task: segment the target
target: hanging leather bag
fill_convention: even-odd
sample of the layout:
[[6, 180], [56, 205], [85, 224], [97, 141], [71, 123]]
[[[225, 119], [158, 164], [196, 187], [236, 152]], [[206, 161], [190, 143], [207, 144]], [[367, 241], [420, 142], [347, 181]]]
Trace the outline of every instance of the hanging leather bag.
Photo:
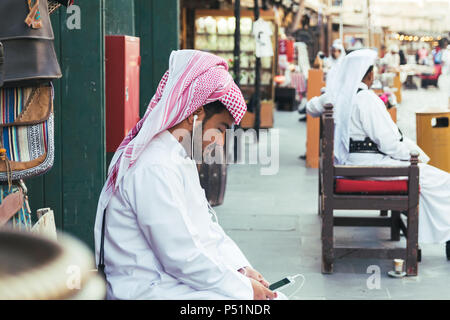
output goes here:
[[[49, 9], [47, 0], [0, 0], [0, 172], [0, 181], [12, 181], [31, 177], [45, 173], [52, 167], [54, 159], [54, 138], [53, 93], [51, 81], [61, 77], [61, 73], [54, 48], [54, 36], [49, 15]], [[57, 9], [57, 4], [52, 4], [53, 9]]]
[[54, 35], [49, 15], [49, 9], [47, 0], [0, 0], [0, 41], [3, 46], [3, 70], [0, 74], [0, 86], [7, 87], [19, 87], [39, 85], [62, 77], [54, 47]]

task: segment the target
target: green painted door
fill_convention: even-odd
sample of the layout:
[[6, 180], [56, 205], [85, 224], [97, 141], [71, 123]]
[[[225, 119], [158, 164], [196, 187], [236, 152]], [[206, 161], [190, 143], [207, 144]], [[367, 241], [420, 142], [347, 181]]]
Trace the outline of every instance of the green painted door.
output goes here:
[[27, 181], [30, 192], [30, 201], [33, 211], [42, 207], [50, 207], [54, 210], [57, 227], [77, 237], [93, 248], [93, 228], [98, 198], [105, 178], [105, 170], [104, 81], [104, 0], [77, 0], [77, 5], [68, 11], [62, 9], [51, 18], [56, 36], [56, 48], [64, 78], [55, 82], [55, 136], [56, 150], [54, 167], [46, 175]]
[[180, 10], [179, 5], [179, 0], [167, 0], [163, 1], [157, 0], [135, 0], [135, 16], [136, 36], [141, 37], [141, 55], [142, 59], [140, 85], [140, 112], [142, 117], [150, 101], [154, 94], [162, 76], [168, 68], [168, 63], [171, 51], [179, 49], [179, 14]]

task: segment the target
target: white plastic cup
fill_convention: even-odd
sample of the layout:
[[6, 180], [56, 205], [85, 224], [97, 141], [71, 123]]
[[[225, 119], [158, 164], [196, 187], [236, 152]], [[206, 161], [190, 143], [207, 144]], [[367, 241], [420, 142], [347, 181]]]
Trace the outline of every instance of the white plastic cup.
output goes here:
[[394, 264], [394, 269], [395, 273], [400, 274], [403, 272], [404, 260], [402, 259], [395, 259], [393, 260]]

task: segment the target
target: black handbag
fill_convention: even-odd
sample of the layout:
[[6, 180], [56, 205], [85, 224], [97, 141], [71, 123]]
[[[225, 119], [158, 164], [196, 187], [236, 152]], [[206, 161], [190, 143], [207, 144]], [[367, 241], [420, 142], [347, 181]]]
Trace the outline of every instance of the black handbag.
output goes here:
[[54, 48], [54, 36], [49, 14], [48, 0], [0, 0], [0, 41], [3, 46], [3, 72], [0, 72], [0, 86], [7, 87], [15, 87], [34, 86], [49, 82], [62, 76], [60, 68]]

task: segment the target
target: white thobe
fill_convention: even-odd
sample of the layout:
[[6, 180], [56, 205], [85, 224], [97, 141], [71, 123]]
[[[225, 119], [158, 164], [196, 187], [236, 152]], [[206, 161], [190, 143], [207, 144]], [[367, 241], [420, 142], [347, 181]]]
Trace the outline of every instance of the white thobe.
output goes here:
[[383, 59], [384, 63], [389, 67], [394, 68], [398, 68], [400, 65], [400, 55], [397, 53], [393, 54], [389, 52], [389, 53], [386, 54]]
[[[349, 128], [350, 136], [353, 140], [363, 140], [368, 137], [377, 144], [378, 148], [385, 155], [378, 153], [350, 153], [345, 164], [346, 165], [391, 166], [407, 166], [410, 158], [410, 151], [418, 148], [415, 144], [407, 140], [401, 141], [401, 135], [381, 99], [362, 82], [359, 88], [364, 89], [357, 94]], [[419, 211], [419, 242], [426, 243], [442, 243], [450, 240], [450, 174], [427, 164], [419, 163], [419, 180], [420, 188]]]
[[313, 98], [309, 100], [306, 106], [306, 112], [313, 117], [320, 117], [320, 116], [324, 111], [324, 106], [328, 103], [330, 102], [328, 97], [326, 93], [324, 93], [321, 95]]
[[[107, 276], [107, 299], [253, 299], [253, 290], [250, 280], [237, 270], [250, 264], [235, 243], [226, 235], [221, 227], [211, 219], [204, 191], [201, 187], [195, 163], [189, 159], [182, 145], [168, 131], [164, 131], [152, 140], [134, 165], [120, 183], [110, 201], [106, 210], [105, 241], [105, 272]], [[97, 212], [95, 228], [96, 257], [98, 261], [102, 219], [103, 213]]]

